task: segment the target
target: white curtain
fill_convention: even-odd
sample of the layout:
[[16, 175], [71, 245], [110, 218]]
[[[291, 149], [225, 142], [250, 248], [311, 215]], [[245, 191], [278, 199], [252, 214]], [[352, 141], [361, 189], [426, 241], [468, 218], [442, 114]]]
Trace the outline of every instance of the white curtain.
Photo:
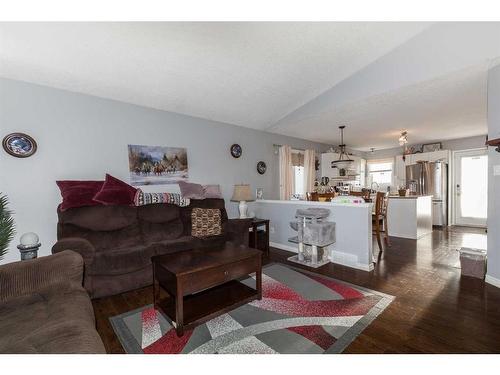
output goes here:
[[316, 173], [315, 168], [315, 150], [305, 150], [304, 155], [304, 192], [312, 192], [314, 187], [315, 177]]
[[292, 148], [288, 145], [282, 145], [279, 150], [279, 160], [280, 182], [280, 200], [290, 200], [293, 193], [293, 180], [292, 153]]

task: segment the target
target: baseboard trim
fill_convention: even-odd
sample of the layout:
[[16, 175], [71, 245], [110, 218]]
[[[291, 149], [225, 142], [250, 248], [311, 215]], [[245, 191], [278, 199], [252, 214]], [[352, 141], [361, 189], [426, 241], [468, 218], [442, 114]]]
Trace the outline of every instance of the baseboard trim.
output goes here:
[[496, 287], [500, 288], [500, 279], [495, 278], [489, 275], [486, 275], [485, 280], [485, 282]]
[[274, 242], [270, 242], [270, 247], [274, 247], [279, 249], [289, 251], [294, 253], [298, 253], [298, 249], [295, 247]]
[[[330, 257], [330, 261], [333, 263], [341, 265], [348, 267], [357, 269], [368, 272], [373, 271], [374, 267], [374, 266], [373, 262], [368, 265], [356, 262], [349, 262], [337, 261], [333, 262]], [[270, 246], [273, 247], [283, 250], [289, 251], [293, 253], [297, 253], [299, 251], [296, 247], [279, 243], [274, 242], [270, 242]]]

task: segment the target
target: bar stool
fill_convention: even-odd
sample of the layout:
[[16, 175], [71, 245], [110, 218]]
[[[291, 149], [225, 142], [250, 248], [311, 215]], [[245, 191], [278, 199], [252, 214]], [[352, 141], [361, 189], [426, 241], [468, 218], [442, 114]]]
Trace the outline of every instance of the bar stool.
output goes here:
[[288, 260], [315, 268], [319, 267], [329, 262], [328, 255], [325, 248], [335, 242], [335, 223], [322, 220], [329, 216], [330, 212], [328, 209], [320, 208], [309, 208], [305, 209], [298, 209], [295, 216], [297, 220], [290, 223], [291, 228], [297, 231], [298, 235], [288, 240], [292, 242], [298, 243], [298, 254], [287, 259]]

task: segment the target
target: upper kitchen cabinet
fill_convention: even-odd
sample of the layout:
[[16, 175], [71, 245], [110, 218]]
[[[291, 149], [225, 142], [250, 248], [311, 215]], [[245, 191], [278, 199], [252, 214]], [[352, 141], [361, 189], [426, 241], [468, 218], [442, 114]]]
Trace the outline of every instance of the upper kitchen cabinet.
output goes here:
[[405, 160], [405, 165], [412, 165], [422, 161], [432, 162], [439, 161], [449, 162], [450, 151], [448, 150], [440, 150], [438, 151], [406, 155]]
[[321, 155], [321, 177], [324, 177], [335, 178], [339, 176], [338, 169], [336, 168], [332, 168], [331, 166], [331, 162], [335, 160], [338, 160], [340, 154], [336, 153], [324, 153], [322, 154]]
[[426, 154], [428, 154], [429, 162], [434, 162], [439, 161], [448, 162], [450, 158], [450, 151], [448, 150], [439, 150], [441, 151], [430, 152]]

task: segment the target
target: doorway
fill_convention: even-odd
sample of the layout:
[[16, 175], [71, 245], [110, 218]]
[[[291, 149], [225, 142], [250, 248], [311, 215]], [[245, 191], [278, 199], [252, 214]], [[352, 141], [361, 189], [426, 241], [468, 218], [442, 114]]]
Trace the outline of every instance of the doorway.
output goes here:
[[469, 226], [486, 227], [487, 217], [487, 201], [488, 179], [488, 160], [487, 149], [477, 149], [473, 150], [457, 151], [454, 154], [454, 167], [453, 196], [455, 220], [455, 225]]

